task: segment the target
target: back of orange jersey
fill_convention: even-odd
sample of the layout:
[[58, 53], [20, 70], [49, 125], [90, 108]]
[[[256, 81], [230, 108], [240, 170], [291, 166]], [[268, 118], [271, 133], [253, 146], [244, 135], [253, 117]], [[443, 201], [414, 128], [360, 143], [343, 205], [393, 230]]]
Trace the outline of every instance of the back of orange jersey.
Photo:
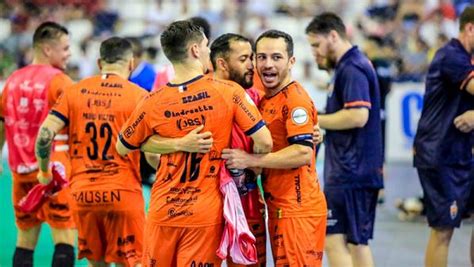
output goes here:
[[198, 126], [204, 125], [202, 132], [211, 131], [214, 142], [211, 151], [205, 154], [179, 152], [161, 156], [160, 165], [152, 191], [149, 219], [162, 225], [179, 226], [198, 226], [213, 225], [222, 221], [222, 196], [219, 190], [219, 169], [221, 161], [221, 151], [229, 146], [232, 126], [234, 121], [248, 136], [260, 129], [264, 124], [256, 107], [242, 88], [235, 83], [226, 81], [218, 80], [208, 76], [199, 76], [186, 83], [178, 85], [168, 85], [149, 95], [134, 113], [123, 129], [120, 137], [123, 144], [131, 149], [137, 148], [151, 135], [158, 134], [164, 137], [182, 137]]
[[115, 75], [103, 75], [92, 77], [81, 81], [63, 93], [50, 113], [64, 121], [69, 127], [69, 141], [72, 170], [71, 185], [72, 190], [95, 188], [105, 189], [110, 188], [132, 190], [140, 190], [139, 175], [139, 152], [133, 153], [126, 157], [122, 157], [116, 152], [115, 145], [119, 131], [141, 99], [146, 95], [146, 91]]

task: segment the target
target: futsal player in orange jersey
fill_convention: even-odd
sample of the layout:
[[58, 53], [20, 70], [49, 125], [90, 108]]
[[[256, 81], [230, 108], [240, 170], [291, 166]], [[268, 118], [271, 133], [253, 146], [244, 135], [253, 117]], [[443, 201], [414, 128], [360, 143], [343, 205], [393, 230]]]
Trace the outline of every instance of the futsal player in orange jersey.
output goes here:
[[223, 226], [223, 198], [219, 188], [219, 169], [222, 160], [220, 156], [222, 149], [229, 146], [232, 127], [234, 121], [254, 142], [254, 149], [258, 152], [269, 152], [272, 145], [270, 134], [263, 121], [256, 106], [250, 101], [241, 87], [233, 82], [215, 79], [209, 76], [204, 76], [209, 60], [208, 41], [199, 28], [188, 21], [177, 21], [168, 26], [161, 36], [161, 43], [164, 53], [173, 65], [176, 75], [173, 80], [150, 95], [139, 105], [123, 128], [116, 149], [122, 154], [127, 154], [131, 150], [139, 148], [156, 134], [166, 138], [182, 137], [194, 129], [198, 128], [211, 133], [213, 142], [209, 153], [197, 153], [161, 151], [156, 147], [152, 152], [162, 153], [155, 183], [153, 187], [150, 206], [145, 229], [144, 266], [220, 266], [221, 261], [216, 254], [222, 234]]
[[273, 259], [276, 266], [321, 266], [323, 253], [325, 235], [327, 210], [325, 199], [317, 179], [313, 138], [313, 129], [317, 122], [317, 113], [312, 101], [302, 86], [291, 78], [290, 71], [295, 61], [293, 54], [293, 44], [291, 36], [283, 32], [275, 30], [270, 30], [259, 36], [256, 43], [256, 59], [257, 69], [266, 91], [265, 97], [261, 101], [259, 109], [271, 132], [274, 144], [272, 152], [264, 155], [249, 154], [241, 150], [227, 149], [223, 151], [223, 158], [227, 159], [227, 167], [232, 168], [263, 168], [263, 187], [268, 210], [268, 227], [271, 243]]
[[127, 80], [134, 66], [131, 44], [125, 39], [113, 37], [102, 42], [100, 49], [99, 67], [101, 74], [83, 80], [64, 92], [42, 125], [36, 145], [36, 153], [40, 169], [38, 180], [43, 183], [48, 183], [51, 179], [49, 165], [49, 155], [52, 137], [67, 125], [70, 137], [69, 141], [72, 172], [70, 183], [73, 199], [73, 214], [78, 226], [79, 242], [79, 258], [87, 258], [91, 266], [102, 266], [113, 263], [123, 266], [139, 266], [141, 262], [144, 224], [145, 219], [144, 206], [139, 173], [139, 155], [138, 151], [123, 157], [118, 154], [114, 146], [120, 129], [139, 102], [146, 95], [146, 91]]

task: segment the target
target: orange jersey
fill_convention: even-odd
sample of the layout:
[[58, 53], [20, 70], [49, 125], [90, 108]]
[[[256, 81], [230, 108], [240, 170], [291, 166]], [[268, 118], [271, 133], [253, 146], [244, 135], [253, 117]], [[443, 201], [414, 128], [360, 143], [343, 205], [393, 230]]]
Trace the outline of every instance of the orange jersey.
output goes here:
[[[292, 169], [264, 169], [264, 176], [263, 185], [270, 218], [297, 217], [302, 217], [317, 216], [326, 214], [326, 203], [317, 178], [317, 174], [315, 168], [315, 157], [312, 157], [311, 165], [307, 165]], [[260, 110], [264, 119], [267, 123], [269, 129], [272, 135], [273, 143], [273, 153], [293, 144], [304, 142], [310, 146], [312, 142], [313, 127], [317, 122], [317, 112], [311, 99], [301, 85], [296, 82], [292, 82], [277, 94], [269, 98], [264, 97], [260, 103]]]
[[232, 127], [234, 121], [249, 136], [265, 125], [256, 107], [242, 88], [234, 82], [215, 79], [209, 76], [199, 76], [187, 82], [179, 85], [169, 84], [150, 94], [134, 112], [122, 129], [120, 138], [123, 144], [130, 149], [136, 149], [153, 134], [172, 138], [184, 136], [199, 125], [204, 125], [202, 132], [211, 131], [214, 142], [211, 151], [205, 154], [179, 152], [160, 156], [160, 164], [152, 191], [148, 218], [151, 222], [165, 226], [187, 227], [192, 226], [211, 226], [222, 222], [222, 196], [219, 190], [219, 171], [221, 160], [221, 151], [229, 146]]
[[[121, 157], [115, 150], [115, 145], [119, 131], [138, 103], [146, 94], [145, 90], [115, 75], [99, 75], [81, 81], [64, 92], [50, 112], [65, 122], [69, 127], [69, 140], [71, 164], [72, 168], [71, 187], [75, 199], [79, 203], [112, 202], [121, 198], [118, 189], [141, 192], [139, 169], [139, 152], [135, 152], [125, 157]], [[86, 193], [82, 191], [75, 195], [74, 194], [79, 189], [91, 190]]]

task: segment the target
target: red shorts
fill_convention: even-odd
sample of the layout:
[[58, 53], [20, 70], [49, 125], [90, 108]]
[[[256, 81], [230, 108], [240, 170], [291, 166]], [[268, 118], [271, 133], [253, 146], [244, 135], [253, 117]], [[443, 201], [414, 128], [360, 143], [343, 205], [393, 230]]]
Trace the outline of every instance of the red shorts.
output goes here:
[[[42, 222], [46, 222], [53, 228], [60, 229], [75, 228], [75, 224], [72, 216], [70, 203], [71, 199], [69, 188], [65, 188], [53, 196], [49, 198], [37, 212], [31, 213], [24, 213], [16, 209], [15, 210], [15, 221], [18, 228], [23, 230], [27, 230], [41, 224]], [[37, 171], [25, 174], [12, 173], [13, 181], [13, 192], [12, 196], [14, 207], [25, 196], [26, 196], [29, 190], [38, 184], [37, 177]], [[52, 160], [60, 161], [65, 166], [67, 175], [70, 173], [70, 167], [67, 152], [54, 152], [52, 158]]]
[[223, 228], [222, 224], [204, 227], [182, 227], [160, 226], [147, 221], [145, 232], [143, 266], [146, 267], [171, 266], [221, 266], [222, 260], [217, 256], [216, 252], [219, 246]]
[[275, 266], [322, 266], [322, 262], [326, 229], [327, 216], [320, 216], [316, 217], [288, 218], [275, 219], [269, 218], [269, 233], [271, 241], [272, 253]]

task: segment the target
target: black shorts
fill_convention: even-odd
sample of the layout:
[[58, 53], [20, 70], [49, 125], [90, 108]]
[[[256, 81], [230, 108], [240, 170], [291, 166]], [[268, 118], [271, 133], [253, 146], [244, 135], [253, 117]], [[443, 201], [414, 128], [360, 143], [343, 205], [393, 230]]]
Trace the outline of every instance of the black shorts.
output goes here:
[[379, 189], [363, 189], [341, 188], [334, 188], [325, 188], [324, 191], [326, 197], [328, 208], [327, 234], [342, 234], [346, 235], [348, 243], [359, 245], [368, 245], [368, 240], [373, 238], [373, 234], [375, 218], [375, 214]]

